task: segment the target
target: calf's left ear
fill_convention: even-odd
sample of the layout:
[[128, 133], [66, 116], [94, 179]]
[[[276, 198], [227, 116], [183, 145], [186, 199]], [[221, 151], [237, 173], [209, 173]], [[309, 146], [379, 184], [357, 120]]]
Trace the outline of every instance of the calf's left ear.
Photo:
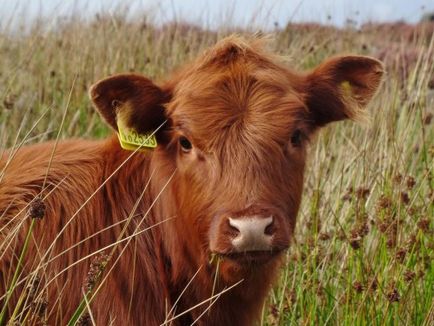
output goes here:
[[170, 100], [170, 94], [156, 85], [150, 80], [144, 76], [133, 74], [119, 74], [102, 80], [93, 85], [90, 89], [90, 96], [95, 106], [99, 112], [106, 121], [114, 130], [118, 131], [118, 122], [121, 121], [124, 126], [135, 130], [139, 133], [151, 133], [165, 124], [167, 119], [164, 104]]
[[384, 70], [381, 62], [373, 58], [362, 56], [340, 56], [328, 60], [321, 64], [309, 74], [306, 76], [305, 93], [305, 97], [306, 104], [309, 110], [309, 120], [313, 122], [316, 126], [322, 126], [330, 122], [348, 119], [356, 119], [362, 112], [365, 107], [375, 94], [381, 82]]

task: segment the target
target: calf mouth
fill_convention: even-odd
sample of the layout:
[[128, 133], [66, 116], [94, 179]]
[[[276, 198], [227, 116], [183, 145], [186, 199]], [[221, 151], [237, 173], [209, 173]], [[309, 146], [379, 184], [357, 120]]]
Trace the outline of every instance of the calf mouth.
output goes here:
[[284, 249], [278, 249], [280, 250], [257, 251], [238, 252], [220, 253], [215, 253], [219, 258], [233, 262], [242, 265], [262, 265], [279, 256], [280, 256]]

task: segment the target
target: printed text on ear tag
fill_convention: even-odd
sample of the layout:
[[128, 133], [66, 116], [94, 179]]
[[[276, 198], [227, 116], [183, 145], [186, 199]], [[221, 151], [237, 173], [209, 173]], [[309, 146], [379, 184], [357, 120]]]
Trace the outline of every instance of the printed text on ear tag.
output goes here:
[[119, 120], [117, 124], [118, 126], [118, 136], [120, 143], [121, 147], [124, 149], [133, 151], [140, 147], [139, 151], [140, 150], [144, 150], [148, 148], [152, 148], [152, 149], [157, 147], [157, 142], [156, 137], [152, 133], [146, 134], [139, 134], [136, 130], [129, 128], [125, 127]]

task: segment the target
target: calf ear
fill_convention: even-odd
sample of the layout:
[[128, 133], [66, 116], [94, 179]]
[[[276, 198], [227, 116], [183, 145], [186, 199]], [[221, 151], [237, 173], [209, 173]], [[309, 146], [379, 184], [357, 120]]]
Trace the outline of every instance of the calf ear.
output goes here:
[[376, 92], [380, 84], [384, 70], [381, 62], [373, 58], [362, 56], [343, 56], [330, 59], [321, 64], [311, 73], [306, 77], [306, 102], [310, 115], [309, 120], [312, 120], [316, 126], [322, 126], [330, 122], [348, 119], [354, 119], [358, 118], [367, 104], [372, 98]]
[[102, 80], [93, 85], [90, 89], [90, 96], [95, 106], [105, 120], [113, 129], [118, 130], [117, 122], [121, 120], [124, 126], [135, 130], [139, 133], [148, 133], [153, 132], [165, 124], [166, 119], [164, 104], [170, 100], [169, 92], [163, 90], [157, 86], [150, 80], [142, 76], [133, 74], [119, 74]]

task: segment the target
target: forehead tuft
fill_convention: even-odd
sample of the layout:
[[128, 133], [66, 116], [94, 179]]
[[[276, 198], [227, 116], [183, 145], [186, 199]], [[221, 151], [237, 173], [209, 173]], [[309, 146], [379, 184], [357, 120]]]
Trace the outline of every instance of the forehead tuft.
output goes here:
[[[180, 97], [187, 97], [191, 96], [196, 97], [202, 94], [209, 94], [205, 90], [210, 90], [218, 91], [224, 89], [228, 95], [231, 91], [236, 92], [240, 92], [240, 87], [243, 91], [248, 88], [253, 84], [261, 84], [271, 88], [279, 89], [286, 92], [290, 87], [291, 84], [297, 83], [298, 75], [293, 72], [283, 65], [281, 56], [276, 55], [269, 51], [269, 40], [265, 38], [253, 38], [247, 39], [234, 35], [221, 40], [214, 46], [206, 51], [183, 69], [177, 76], [177, 82], [174, 88], [174, 94]], [[231, 89], [228, 85], [238, 85]]]
[[213, 66], [219, 67], [233, 64], [239, 61], [250, 61], [260, 63], [270, 62], [276, 60], [277, 56], [273, 55], [268, 51], [269, 45], [269, 40], [265, 38], [258, 38], [246, 39], [233, 35], [222, 40], [213, 47], [204, 53], [204, 54], [198, 61], [198, 68], [209, 68]]
[[232, 36], [219, 42], [186, 68], [175, 89], [173, 100], [168, 108], [175, 125], [182, 125], [189, 133], [191, 137], [200, 139], [201, 142], [216, 141], [221, 137], [227, 138], [232, 134], [235, 138], [244, 137], [249, 133], [264, 137], [260, 134], [268, 134], [266, 138], [286, 139], [288, 130], [302, 104], [293, 88], [293, 83], [298, 77], [280, 62], [279, 57], [267, 52], [267, 41], [263, 39], [244, 40], [236, 36]]
[[283, 57], [275, 54], [271, 49], [271, 44], [270, 39], [264, 37], [260, 38], [243, 38], [236, 35], [232, 35], [221, 40], [215, 45], [206, 51], [199, 57], [195, 60], [194, 67], [195, 70], [210, 70], [217, 69], [239, 64], [246, 64], [255, 65], [259, 67], [268, 68], [280, 66], [282, 68], [281, 64]]

